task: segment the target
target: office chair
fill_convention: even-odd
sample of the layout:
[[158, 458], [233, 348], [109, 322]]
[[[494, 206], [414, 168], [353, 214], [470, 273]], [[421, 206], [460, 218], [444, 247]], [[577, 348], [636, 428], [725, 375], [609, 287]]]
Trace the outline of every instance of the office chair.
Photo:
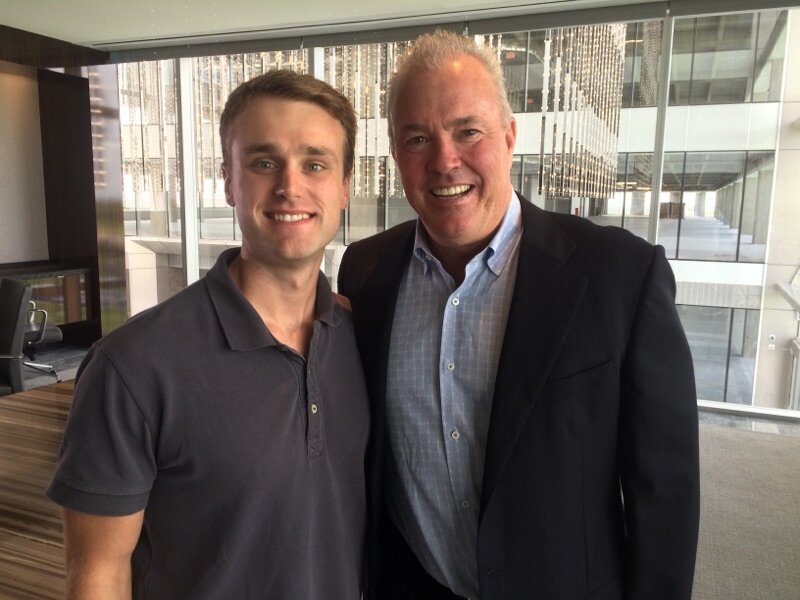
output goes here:
[[48, 324], [48, 315], [44, 309], [37, 309], [35, 302], [29, 300], [28, 318], [25, 331], [23, 352], [29, 360], [22, 363], [28, 367], [52, 375], [60, 382], [61, 378], [52, 365], [34, 362], [36, 357], [35, 353], [38, 347], [43, 344], [62, 341], [63, 333], [59, 327]]
[[1, 278], [0, 283], [0, 396], [18, 392], [24, 390], [22, 372], [24, 339], [31, 288], [23, 282], [8, 278]]

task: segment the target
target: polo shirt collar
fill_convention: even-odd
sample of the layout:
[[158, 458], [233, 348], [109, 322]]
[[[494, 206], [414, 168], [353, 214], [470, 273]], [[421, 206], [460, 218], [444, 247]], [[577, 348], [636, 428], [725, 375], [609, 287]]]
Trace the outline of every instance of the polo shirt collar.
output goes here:
[[[224, 334], [231, 349], [244, 351], [280, 344], [271, 334], [254, 308], [237, 287], [230, 276], [228, 265], [240, 254], [240, 248], [229, 248], [221, 253], [212, 269], [205, 275], [204, 282]], [[324, 275], [320, 272], [317, 279], [315, 309], [315, 320], [330, 325], [334, 324], [334, 302], [330, 286]]]

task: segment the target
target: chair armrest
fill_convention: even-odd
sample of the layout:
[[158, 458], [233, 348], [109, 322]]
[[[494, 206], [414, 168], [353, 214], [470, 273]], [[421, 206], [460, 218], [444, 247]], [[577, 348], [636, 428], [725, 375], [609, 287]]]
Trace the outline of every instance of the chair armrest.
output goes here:
[[[28, 325], [26, 325], [25, 340], [26, 344], [38, 344], [42, 342], [45, 334], [47, 323], [47, 312], [43, 309], [35, 309], [29, 309]], [[37, 314], [39, 318], [39, 322], [37, 324]]]

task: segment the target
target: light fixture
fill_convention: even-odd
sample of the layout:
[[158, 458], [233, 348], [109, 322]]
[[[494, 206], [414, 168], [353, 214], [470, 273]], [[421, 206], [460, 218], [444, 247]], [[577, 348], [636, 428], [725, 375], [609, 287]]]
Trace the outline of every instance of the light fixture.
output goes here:
[[600, 25], [547, 29], [544, 42], [540, 155], [538, 193], [549, 197], [606, 198], [612, 195], [616, 184], [618, 139], [625, 55], [625, 24]]

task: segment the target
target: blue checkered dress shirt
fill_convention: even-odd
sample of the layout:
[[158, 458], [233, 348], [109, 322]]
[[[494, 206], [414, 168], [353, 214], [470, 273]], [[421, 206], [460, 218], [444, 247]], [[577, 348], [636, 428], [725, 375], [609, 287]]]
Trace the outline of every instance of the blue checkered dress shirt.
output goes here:
[[423, 226], [418, 220], [413, 254], [400, 287], [391, 336], [386, 403], [387, 428], [390, 451], [386, 466], [391, 484], [387, 494], [390, 515], [429, 574], [460, 596], [478, 597], [477, 548], [478, 515], [486, 445], [495, 378], [515, 281], [521, 229], [520, 205], [514, 194], [500, 227], [490, 243], [467, 264], [464, 282], [459, 287], [429, 250]]

